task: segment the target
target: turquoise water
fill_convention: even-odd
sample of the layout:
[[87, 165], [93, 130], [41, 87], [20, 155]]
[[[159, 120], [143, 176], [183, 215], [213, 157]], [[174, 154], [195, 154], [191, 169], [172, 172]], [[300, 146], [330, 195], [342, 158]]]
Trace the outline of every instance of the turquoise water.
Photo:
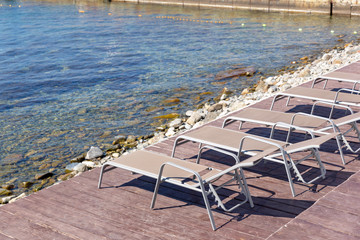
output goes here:
[[[181, 113], [217, 95], [224, 86], [237, 91], [254, 83], [263, 75], [275, 74], [279, 69], [304, 56], [318, 54], [324, 49], [332, 47], [338, 43], [340, 34], [345, 41], [359, 38], [353, 31], [360, 32], [358, 18], [338, 17], [331, 18], [321, 15], [252, 12], [217, 9], [202, 9], [167, 6], [75, 1], [77, 2], [7, 1], [0, 0], [0, 165], [1, 169], [0, 184], [17, 177], [16, 183], [31, 180], [37, 172], [55, 168], [55, 175], [62, 174], [70, 159], [82, 153], [92, 145], [100, 145], [112, 142], [114, 136], [121, 134], [143, 135], [151, 133], [159, 122], [153, 117], [174, 112]], [[234, 65], [254, 67], [258, 73], [252, 78], [231, 79], [221, 83], [214, 80], [215, 74]], [[167, 106], [163, 101], [176, 97], [181, 103]], [[198, 96], [204, 92], [212, 94]]]

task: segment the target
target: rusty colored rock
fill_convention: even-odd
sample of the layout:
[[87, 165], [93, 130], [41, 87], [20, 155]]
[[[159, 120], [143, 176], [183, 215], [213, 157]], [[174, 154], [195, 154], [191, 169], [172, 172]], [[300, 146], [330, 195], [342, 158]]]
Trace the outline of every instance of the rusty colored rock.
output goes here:
[[255, 74], [256, 70], [252, 67], [244, 67], [242, 68], [232, 69], [223, 71], [218, 73], [215, 77], [215, 80], [219, 80], [236, 77], [245, 76], [251, 76]]

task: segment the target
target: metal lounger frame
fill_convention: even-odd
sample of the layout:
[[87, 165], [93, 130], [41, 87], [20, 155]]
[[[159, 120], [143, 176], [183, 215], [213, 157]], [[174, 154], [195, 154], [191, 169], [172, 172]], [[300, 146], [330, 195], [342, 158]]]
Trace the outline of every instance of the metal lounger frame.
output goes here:
[[[357, 149], [353, 149], [346, 137], [347, 134], [352, 131], [355, 131], [360, 142], [360, 132], [356, 122], [360, 120], [360, 116], [355, 117], [351, 120], [348, 119], [348, 117], [341, 118], [334, 120], [327, 118], [315, 115], [314, 114], [315, 107], [319, 104], [323, 104], [328, 105], [344, 108], [348, 111], [353, 115], [352, 109], [346, 106], [342, 105], [319, 101], [314, 103], [310, 114], [300, 112], [296, 113], [286, 113], [267, 110], [261, 108], [261, 111], [265, 111], [269, 114], [278, 114], [291, 116], [290, 125], [294, 125], [295, 120], [300, 116], [305, 116], [310, 117], [315, 119], [313, 120], [319, 119], [323, 120], [323, 123], [328, 123], [328, 125], [322, 128], [316, 127], [308, 129], [316, 134], [324, 135], [322, 134], [329, 134], [328, 129], [340, 134], [336, 136], [336, 140], [340, 156], [343, 164], [346, 164], [342, 148], [345, 145], [347, 149], [354, 153], [360, 152], [360, 148]], [[262, 120], [256, 119], [252, 119], [250, 115], [244, 116], [239, 116], [235, 115], [233, 116], [228, 116], [224, 121], [222, 127], [224, 128], [228, 122], [240, 121], [239, 129], [241, 129], [244, 122], [249, 122], [271, 126], [276, 126], [277, 122], [265, 120], [269, 118], [263, 118]], [[342, 132], [339, 127], [347, 124], [351, 126], [348, 130]], [[290, 136], [291, 131], [289, 131], [288, 136], [286, 141], [288, 141]], [[341, 139], [344, 144], [340, 144]], [[303, 127], [300, 123], [298, 126]], [[341, 120], [344, 119], [344, 121]]]
[[[150, 172], [144, 169], [131, 167], [131, 166], [114, 161], [107, 162], [102, 166], [99, 178], [98, 188], [101, 188], [101, 185], [105, 168], [111, 166], [121, 168], [129, 171], [138, 173], [152, 178], [157, 179], [151, 203], [151, 209], [155, 208], [155, 203], [157, 198], [159, 187], [162, 182], [167, 182], [189, 189], [199, 192], [202, 194], [213, 231], [216, 227], [209, 201], [209, 195], [214, 197], [216, 202], [223, 210], [228, 212], [234, 210], [249, 201], [251, 207], [255, 207], [253, 203], [242, 168], [252, 166], [256, 164], [265, 156], [275, 151], [277, 149], [272, 146], [268, 149], [259, 154], [249, 158], [242, 162], [240, 162], [238, 156], [230, 152], [210, 146], [205, 146], [208, 148], [229, 156], [235, 159], [235, 164], [227, 169], [221, 171], [197, 164], [196, 165], [205, 167], [206, 169], [218, 171], [214, 174], [207, 178], [203, 179], [198, 172], [190, 168], [179, 165], [179, 161], [187, 161], [181, 160], [144, 150], [137, 151], [139, 152], [146, 152], [146, 154], [152, 157], [158, 157], [165, 158], [165, 160], [159, 167], [158, 173]], [[233, 181], [236, 181], [241, 189], [241, 193], [245, 196], [245, 200], [229, 209], [225, 207], [216, 191]], [[198, 179], [197, 184], [188, 184], [178, 179], [164, 176], [163, 174], [168, 165], [178, 169], [190, 173], [194, 179]], [[216, 187], [212, 184], [217, 180], [226, 174], [231, 175], [232, 179]], [[251, 136], [247, 136], [240, 141], [243, 142], [247, 139], [257, 140], [263, 143], [263, 140]], [[149, 159], [143, 158], [144, 162]], [[131, 157], [130, 153], [127, 157]], [[200, 156], [201, 151], [199, 153]]]
[[[320, 97], [326, 93], [331, 92], [328, 90], [309, 88], [300, 87], [296, 87], [289, 90], [276, 94], [273, 99], [270, 109], [271, 110], [272, 110], [275, 103], [277, 101], [285, 97], [288, 97], [286, 104], [287, 107], [289, 103], [291, 98], [301, 98], [316, 101], [330, 102], [330, 103], [346, 105], [351, 106], [355, 106], [360, 107], [360, 96], [358, 96], [358, 101], [356, 102], [351, 102], [343, 101], [339, 100], [339, 94], [343, 92], [347, 92], [351, 93], [349, 95], [356, 95], [360, 94], [360, 91], [351, 89], [342, 88], [338, 90], [335, 94], [334, 98], [328, 98]], [[307, 91], [312, 92], [318, 92], [318, 97], [313, 97], [315, 96], [308, 95], [304, 92], [297, 94], [299, 93], [289, 93], [290, 90], [293, 91], [298, 90], [305, 90], [303, 89], [307, 89]], [[330, 117], [332, 115], [334, 107], [333, 106], [330, 113]]]
[[[284, 147], [276, 143], [277, 148], [279, 149], [279, 153], [268, 155], [262, 159], [282, 164], [284, 165], [286, 172], [292, 195], [294, 198], [296, 195], [293, 181], [292, 179], [291, 170], [293, 170], [297, 179], [306, 184], [310, 184], [317, 180], [321, 178], [325, 178], [326, 170], [324, 166], [321, 161], [318, 149], [320, 145], [317, 140], [316, 144], [313, 138], [302, 142], [290, 145]], [[237, 153], [238, 157], [242, 154], [252, 155], [255, 153], [242, 148], [242, 143], [239, 148], [235, 148], [224, 144], [219, 144], [211, 141], [211, 139], [205, 140], [206, 139], [194, 138], [185, 134], [176, 138], [173, 146], [172, 157], [174, 157], [177, 146], [183, 142], [188, 141], [195, 142], [200, 144], [200, 151], [202, 151], [202, 144], [210, 145], [218, 148]], [[307, 159], [313, 155], [319, 166], [320, 170], [320, 174], [309, 181], [305, 181], [302, 176], [296, 165]], [[292, 153], [302, 151], [309, 150], [312, 152], [304, 158], [297, 160], [293, 160], [290, 155]], [[331, 134], [322, 136], [316, 139], [321, 138], [325, 140], [320, 143], [322, 143], [334, 137], [339, 133], [331, 133]], [[302, 128], [296, 126], [290, 126], [293, 128], [298, 130]], [[304, 142], [308, 142], [310, 144], [306, 146], [302, 146]], [[221, 128], [221, 130], [231, 131], [233, 130], [229, 130]], [[281, 122], [277, 125], [281, 125], [285, 127]], [[268, 141], [269, 143], [273, 140], [269, 139]], [[250, 136], [254, 136], [255, 135], [246, 134]], [[308, 131], [307, 129], [303, 129], [301, 130]], [[291, 151], [287, 151], [288, 147]], [[299, 146], [299, 148], [295, 147]]]

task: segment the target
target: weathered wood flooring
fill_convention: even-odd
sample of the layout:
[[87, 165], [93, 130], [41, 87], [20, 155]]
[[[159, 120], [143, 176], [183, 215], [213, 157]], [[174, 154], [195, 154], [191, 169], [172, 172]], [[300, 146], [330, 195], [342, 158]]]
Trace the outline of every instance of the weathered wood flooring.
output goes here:
[[[0, 239], [268, 239], [360, 239], [360, 212], [359, 208], [360, 192], [360, 162], [357, 155], [345, 150], [346, 166], [342, 165], [334, 140], [322, 145], [320, 154], [327, 171], [326, 178], [309, 186], [296, 182], [295, 187], [298, 196], [292, 197], [283, 165], [267, 162], [245, 170], [245, 174], [255, 205], [252, 209], [247, 203], [231, 214], [219, 210], [214, 210], [214, 218], [219, 229], [213, 232], [200, 194], [167, 184], [161, 186], [155, 210], [150, 210], [150, 205], [154, 183], [153, 179], [118, 169], [111, 169], [104, 174], [103, 189], [96, 189], [100, 170], [98, 169], [83, 173], [79, 176], [36, 193], [0, 208]], [[230, 159], [208, 150], [204, 155], [202, 162], [222, 169], [232, 163]], [[274, 110], [289, 111], [309, 110], [311, 102], [297, 99], [291, 100], [290, 105], [285, 107], [285, 99], [277, 102]], [[198, 144], [186, 143], [177, 148], [176, 157], [194, 160], [198, 150]], [[228, 197], [227, 204], [233, 205], [243, 198], [237, 194], [237, 188], [230, 186], [221, 192], [223, 198]], [[147, 149], [170, 155], [174, 138], [170, 138]], [[245, 123], [243, 131], [266, 135], [270, 130], [264, 126]], [[310, 176], [318, 173], [317, 165], [311, 161], [306, 161], [300, 168]], [[272, 98], [257, 103], [252, 107], [269, 108]], [[221, 126], [223, 118], [209, 124], [215, 126]], [[343, 87], [347, 84], [331, 83], [329, 87]], [[237, 130], [238, 124], [232, 123], [228, 127]], [[216, 205], [212, 202], [212, 208], [216, 209]]]

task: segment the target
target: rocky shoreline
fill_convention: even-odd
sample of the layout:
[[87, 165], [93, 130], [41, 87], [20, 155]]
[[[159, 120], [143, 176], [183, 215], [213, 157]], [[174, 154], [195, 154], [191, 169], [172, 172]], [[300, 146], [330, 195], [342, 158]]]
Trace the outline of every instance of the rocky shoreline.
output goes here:
[[[206, 123], [222, 117], [240, 109], [253, 104], [265, 98], [271, 97], [277, 93], [299, 85], [305, 82], [311, 81], [318, 76], [322, 75], [356, 61], [360, 60], [360, 47], [359, 40], [355, 44], [354, 42], [346, 44], [342, 47], [334, 47], [334, 49], [325, 51], [323, 55], [310, 62], [307, 56], [299, 59], [300, 66], [295, 70], [288, 70], [283, 72], [279, 75], [266, 78], [262, 78], [254, 85], [244, 89], [240, 96], [233, 96], [231, 91], [225, 87], [216, 99], [214, 104], [207, 103], [199, 109], [187, 111], [181, 119], [179, 114], [171, 114], [172, 121], [165, 125], [156, 128], [156, 132], [150, 135], [137, 137], [132, 135], [126, 136], [122, 135], [116, 136], [111, 146], [105, 152], [98, 147], [91, 147], [89, 151], [71, 160], [69, 165], [67, 165], [64, 174], [54, 179], [51, 170], [37, 174], [34, 178], [41, 183], [35, 188], [39, 190], [43, 188], [66, 180], [93, 168], [99, 167], [104, 163], [120, 156], [146, 147], [183, 132], [200, 126]], [[2, 185], [0, 192], [0, 203], [4, 204], [13, 202], [20, 198], [24, 197], [28, 194], [24, 193], [17, 196], [11, 191], [15, 186], [10, 181]], [[24, 189], [28, 188], [34, 184], [31, 182], [20, 183]]]

